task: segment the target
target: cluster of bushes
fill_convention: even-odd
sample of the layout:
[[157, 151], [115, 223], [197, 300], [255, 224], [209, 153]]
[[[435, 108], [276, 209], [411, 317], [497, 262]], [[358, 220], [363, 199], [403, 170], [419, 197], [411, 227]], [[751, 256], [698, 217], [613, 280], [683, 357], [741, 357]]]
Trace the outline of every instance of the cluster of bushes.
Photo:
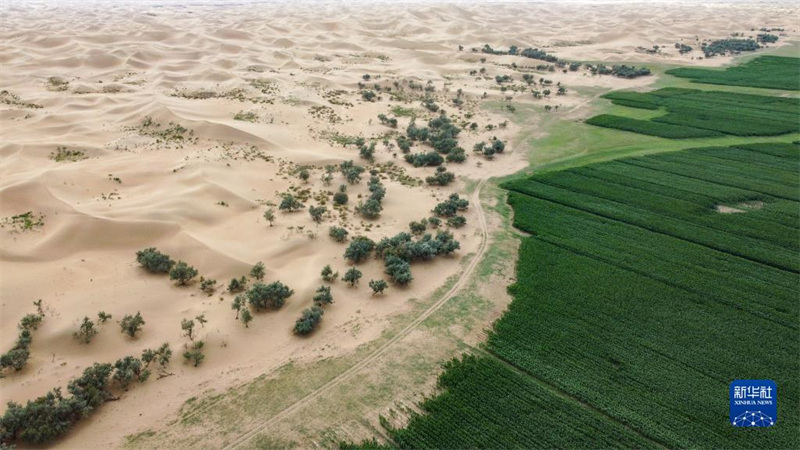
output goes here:
[[430, 152], [418, 153], [410, 154], [406, 154], [404, 158], [407, 162], [411, 164], [415, 167], [435, 166], [439, 166], [446, 160], [438, 153], [434, 151]]
[[374, 157], [376, 146], [375, 142], [373, 142], [368, 145], [366, 143], [362, 145], [359, 150], [359, 155], [361, 158], [371, 162], [374, 160]]
[[113, 393], [114, 385], [125, 391], [132, 382], [145, 382], [150, 376], [150, 364], [155, 363], [162, 372], [171, 359], [172, 351], [166, 343], [157, 350], [144, 349], [141, 359], [129, 356], [118, 360], [114, 365], [97, 363], [85, 369], [82, 375], [69, 381], [67, 388], [68, 396], [63, 395], [60, 388], [56, 388], [44, 395], [23, 405], [15, 402], [9, 402], [7, 410], [0, 420], [0, 442], [5, 449], [18, 442], [37, 445], [49, 442], [63, 435], [80, 420], [87, 417], [98, 407], [109, 400], [119, 400]]
[[513, 78], [509, 75], [495, 75], [495, 80], [497, 84], [500, 84], [513, 81]]
[[363, 167], [354, 164], [352, 160], [341, 163], [339, 168], [341, 173], [349, 184], [356, 184], [361, 181], [361, 176], [365, 170]]
[[[463, 162], [466, 158], [464, 150], [458, 146], [457, 136], [461, 131], [446, 115], [442, 114], [437, 117], [429, 121], [427, 127], [418, 127], [413, 120], [406, 129], [408, 139], [412, 141], [427, 142], [438, 152], [446, 155], [447, 162]], [[421, 157], [417, 155], [406, 155], [406, 160], [418, 167], [424, 165], [438, 165], [442, 162], [436, 163], [439, 159], [432, 156], [425, 156]]]
[[735, 54], [744, 51], [754, 51], [760, 48], [760, 45], [754, 39], [748, 39], [726, 38], [727, 39], [716, 40], [709, 43], [702, 43], [701, 48], [706, 58], [718, 55]]
[[287, 193], [282, 196], [282, 198], [278, 208], [283, 211], [294, 212], [304, 208], [306, 206], [291, 193]]
[[[500, 55], [517, 55], [533, 59], [541, 60], [554, 63], [559, 62], [558, 58], [552, 54], [548, 54], [546, 51], [535, 48], [527, 48], [520, 51], [518, 47], [513, 45], [509, 47], [508, 51], [497, 50], [493, 49], [490, 45], [486, 44], [480, 51], [485, 54]], [[475, 52], [477, 49], [473, 49]]]
[[382, 124], [386, 125], [392, 128], [397, 128], [398, 122], [396, 118], [390, 118], [384, 114], [380, 114], [379, 113], [378, 118]]
[[[155, 274], [168, 273], [171, 280], [175, 280], [178, 285], [185, 286], [198, 275], [198, 271], [193, 267], [182, 261], [175, 262], [166, 254], [162, 253], [155, 248], [153, 247], [136, 252], [137, 262], [150, 272]], [[215, 280], [204, 280], [201, 287], [207, 292], [216, 283]]]
[[773, 43], [778, 41], [778, 36], [772, 34], [766, 33], [762, 33], [764, 34], [758, 34], [757, 37], [757, 41], [761, 43]]
[[355, 209], [358, 213], [367, 218], [372, 219], [377, 218], [382, 210], [382, 201], [386, 194], [386, 190], [378, 177], [373, 175], [368, 182], [368, 187], [371, 194], [366, 201], [359, 202]]
[[483, 142], [476, 143], [473, 150], [477, 153], [481, 154], [487, 158], [492, 159], [494, 155], [499, 153], [503, 153], [505, 149], [505, 143], [495, 137], [487, 143]]
[[592, 65], [587, 63], [585, 66], [590, 71], [592, 75], [611, 75], [623, 78], [633, 78], [650, 75], [651, 73], [650, 69], [643, 67], [639, 67], [623, 65], [615, 65], [609, 68], [609, 67], [603, 64]]
[[693, 49], [692, 47], [685, 44], [679, 43], [675, 43], [675, 48], [680, 52], [678, 53], [683, 54], [691, 52]]
[[425, 179], [427, 184], [441, 186], [445, 186], [449, 184], [455, 180], [455, 173], [448, 171], [443, 167], [437, 167], [435, 174], [433, 176], [429, 176]]
[[25, 366], [30, 356], [30, 346], [32, 342], [32, 335], [31, 331], [38, 329], [44, 318], [44, 311], [42, 305], [42, 300], [34, 302], [37, 308], [37, 313], [28, 314], [23, 317], [18, 324], [19, 334], [17, 340], [12, 348], [4, 354], [0, 355], [0, 378], [2, 378], [6, 369], [12, 368], [16, 371], [22, 370]]

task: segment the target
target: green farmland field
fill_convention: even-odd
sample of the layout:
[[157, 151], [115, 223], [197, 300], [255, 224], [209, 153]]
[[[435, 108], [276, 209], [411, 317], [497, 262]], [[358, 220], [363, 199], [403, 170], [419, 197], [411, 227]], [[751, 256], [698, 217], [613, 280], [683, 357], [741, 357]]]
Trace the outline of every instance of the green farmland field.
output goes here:
[[588, 124], [666, 138], [678, 139], [721, 136], [725, 135], [740, 136], [776, 136], [800, 131], [800, 98], [779, 97], [716, 91], [707, 91], [677, 88], [663, 88], [651, 92], [643, 93], [624, 91], [614, 91], [603, 96], [618, 105], [642, 109], [654, 110], [663, 109], [664, 114], [645, 120], [607, 114], [596, 116], [586, 120]]
[[722, 70], [702, 68], [677, 68], [666, 71], [671, 75], [684, 78], [688, 78], [697, 83], [768, 88], [773, 89], [800, 90], [800, 58], [773, 56], [761, 56], [743, 64]]
[[[414, 415], [405, 429], [388, 429], [394, 446], [408, 448], [800, 448], [800, 303], [800, 144], [770, 143], [706, 148], [616, 160], [506, 182], [515, 226], [531, 235], [523, 240], [517, 267], [517, 281], [509, 288], [515, 299], [490, 332], [485, 348], [448, 364], [439, 382], [443, 392], [420, 405], [425, 414]], [[728, 385], [734, 379], [772, 379], [777, 383], [779, 416], [775, 427], [758, 430], [735, 428], [728, 422]]]

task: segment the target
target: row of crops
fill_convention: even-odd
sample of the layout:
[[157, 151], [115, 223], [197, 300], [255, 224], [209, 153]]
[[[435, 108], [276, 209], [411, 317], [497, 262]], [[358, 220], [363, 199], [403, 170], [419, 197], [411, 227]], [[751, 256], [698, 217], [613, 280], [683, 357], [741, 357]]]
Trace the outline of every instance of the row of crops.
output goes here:
[[590, 118], [586, 122], [593, 125], [672, 139], [711, 137], [727, 135], [740, 136], [772, 136], [800, 132], [800, 98], [777, 97], [715, 91], [673, 88], [665, 88], [645, 93], [626, 91], [614, 91], [603, 96], [616, 104], [629, 107], [654, 110], [663, 109], [666, 114], [647, 120], [604, 114]]
[[[423, 414], [414, 416], [404, 429], [388, 429], [394, 447], [407, 448], [642, 448], [662, 446], [673, 448], [800, 448], [800, 327], [797, 294], [800, 283], [800, 144], [756, 144], [733, 147], [700, 148], [674, 153], [625, 159], [507, 182], [515, 226], [531, 234], [522, 243], [517, 269], [517, 282], [510, 288], [515, 300], [490, 332], [485, 353], [451, 361], [440, 379], [442, 393], [422, 403]], [[728, 386], [733, 379], [771, 379], [777, 382], [779, 411], [776, 427], [756, 430], [733, 428], [728, 422]], [[719, 205], [742, 208], [739, 213], [720, 214]]]
[[740, 86], [790, 90], [800, 90], [800, 58], [772, 56], [761, 56], [743, 64], [728, 68], [724, 70], [701, 68], [678, 68], [667, 70], [667, 74], [690, 79], [694, 82], [710, 84]]

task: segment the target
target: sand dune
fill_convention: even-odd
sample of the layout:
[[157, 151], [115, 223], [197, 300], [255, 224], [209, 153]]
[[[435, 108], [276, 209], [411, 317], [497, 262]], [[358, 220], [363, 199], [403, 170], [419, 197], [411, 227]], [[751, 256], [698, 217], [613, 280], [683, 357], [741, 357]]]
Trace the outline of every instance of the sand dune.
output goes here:
[[[0, 380], [2, 403], [31, 399], [65, 383], [95, 361], [109, 362], [167, 342], [182, 350], [180, 320], [204, 313], [210, 322], [200, 331], [207, 344], [207, 360], [197, 369], [181, 363], [178, 353], [171, 365], [174, 376], [132, 389], [122, 401], [107, 405], [62, 442], [68, 448], [119, 447], [127, 434], [155, 427], [173, 416], [184, 401], [204, 390], [218, 390], [271, 371], [289, 361], [308, 361], [347, 353], [379, 336], [393, 316], [412, 309], [413, 299], [429, 296], [448, 277], [459, 272], [461, 259], [478, 249], [474, 210], [466, 212], [468, 226], [453, 231], [462, 247], [455, 255], [412, 265], [415, 281], [408, 287], [392, 286], [384, 299], [374, 299], [365, 283], [385, 276], [380, 262], [359, 265], [364, 274], [359, 289], [333, 283], [334, 303], [326, 313], [320, 330], [305, 340], [292, 335], [291, 327], [302, 310], [309, 307], [324, 264], [345, 272], [344, 245], [328, 239], [328, 226], [339, 224], [376, 240], [408, 229], [408, 222], [430, 216], [432, 207], [455, 191], [463, 193], [479, 179], [513, 173], [525, 167], [527, 146], [516, 141], [517, 125], [499, 126], [509, 117], [479, 105], [483, 94], [493, 103], [509, 97], [536, 110], [526, 127], [536, 130], [545, 104], [575, 109], [587, 103], [586, 91], [650, 85], [655, 79], [622, 80], [579, 73], [535, 73], [570, 87], [567, 95], [534, 102], [530, 93], [501, 92], [493, 75], [510, 73], [512, 63], [537, 65], [540, 61], [471, 52], [471, 47], [539, 46], [565, 59], [721, 65], [731, 61], [726, 57], [700, 61], [698, 51], [682, 56], [671, 50], [675, 43], [722, 37], [763, 27], [787, 27], [781, 42], [797, 37], [798, 10], [787, 4], [586, 4], [380, 4], [246, 4], [225, 7], [214, 3], [177, 4], [169, 1], [150, 4], [3, 4], [0, 34], [0, 87], [32, 105], [0, 103], [0, 219], [29, 211], [43, 215], [44, 225], [23, 233], [0, 227], [0, 343], [4, 352], [16, 338], [16, 323], [40, 297], [49, 308], [43, 327], [35, 332], [31, 359], [25, 369]], [[396, 105], [413, 110], [419, 124], [434, 115], [421, 106], [421, 91], [404, 90], [408, 103], [384, 91], [377, 103], [363, 101], [358, 85], [407, 86], [409, 81], [434, 86], [436, 100], [460, 123], [476, 122], [480, 128], [460, 134], [460, 145], [468, 149], [495, 136], [521, 149], [488, 161], [473, 155], [463, 164], [447, 165], [459, 178], [451, 187], [411, 186], [385, 168], [392, 162], [402, 174], [421, 181], [434, 170], [406, 165], [393, 141], [395, 131], [376, 120]], [[369, 194], [364, 182], [348, 188], [350, 199], [346, 214], [335, 210], [318, 226], [306, 211], [278, 214], [273, 227], [263, 219], [264, 210], [290, 188], [320, 194], [346, 183], [338, 173], [330, 187], [321, 182], [322, 166], [358, 159], [358, 149], [335, 142], [340, 136], [362, 136], [377, 141], [375, 166], [388, 190], [380, 220], [370, 221], [353, 214], [353, 205]], [[282, 280], [296, 292], [279, 311], [258, 314], [248, 329], [235, 319], [224, 284], [244, 274], [259, 260], [266, 264], [266, 281]], [[203, 276], [217, 279], [221, 289], [209, 297], [193, 285], [177, 288], [164, 276], [149, 275], [135, 263], [135, 251], [153, 246], [195, 266]], [[141, 311], [147, 323], [140, 337], [128, 340], [111, 321], [91, 345], [80, 345], [70, 337], [84, 316], [94, 317], [100, 309], [119, 317]], [[311, 180], [303, 184], [294, 173], [298, 165], [309, 165]], [[643, 55], [636, 47], [665, 46], [663, 54]], [[461, 88], [467, 102], [460, 110], [451, 100]], [[482, 66], [489, 70], [486, 79], [468, 74]], [[61, 146], [70, 152], [62, 162], [53, 160]], [[401, 132], [411, 121], [406, 116], [397, 118]], [[233, 119], [239, 113], [253, 113], [248, 121]]]

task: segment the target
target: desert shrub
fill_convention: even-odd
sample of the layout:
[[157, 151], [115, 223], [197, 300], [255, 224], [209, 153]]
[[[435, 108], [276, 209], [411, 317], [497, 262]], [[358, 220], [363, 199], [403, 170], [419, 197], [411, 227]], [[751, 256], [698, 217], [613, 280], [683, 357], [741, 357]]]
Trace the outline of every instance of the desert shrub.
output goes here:
[[345, 251], [344, 258], [354, 263], [359, 263], [368, 258], [375, 247], [375, 242], [365, 236], [356, 236], [351, 242]]
[[274, 211], [271, 207], [265, 211], [263, 216], [265, 220], [269, 222], [270, 227], [274, 225], [273, 224], [275, 219]]
[[460, 215], [455, 215], [457, 216], [449, 217], [446, 222], [449, 227], [458, 228], [463, 227], [466, 223], [466, 219], [465, 217]]
[[402, 285], [408, 285], [413, 279], [408, 261], [396, 256], [390, 255], [385, 260], [385, 273], [396, 283]]
[[327, 208], [324, 206], [313, 206], [309, 208], [309, 212], [312, 219], [315, 223], [320, 223], [323, 219], [324, 214], [327, 212]]
[[334, 272], [330, 265], [325, 265], [321, 272], [321, 276], [325, 282], [332, 282], [337, 281], [335, 280], [338, 279], [339, 272]]
[[137, 312], [136, 315], [132, 315], [126, 314], [119, 323], [121, 328], [121, 332], [126, 334], [132, 338], [141, 330], [143, 325], [145, 325], [145, 322], [140, 312]]
[[377, 99], [377, 95], [374, 91], [370, 90], [362, 90], [361, 93], [362, 98], [366, 101], [372, 102], [376, 100]]
[[349, 233], [345, 228], [336, 226], [331, 226], [329, 230], [329, 236], [331, 237], [336, 241], [341, 243], [346, 242]]
[[160, 252], [156, 248], [152, 247], [137, 252], [136, 254], [138, 263], [140, 264], [146, 269], [152, 273], [168, 273], [169, 271], [175, 263], [169, 256]]
[[196, 341], [184, 352], [183, 357], [187, 363], [192, 363], [195, 368], [206, 358], [202, 351], [204, 345], [204, 341]]
[[467, 209], [469, 205], [469, 201], [465, 199], [461, 199], [457, 193], [454, 193], [446, 200], [438, 204], [434, 207], [433, 212], [439, 216], [446, 217], [451, 217], [457, 214], [458, 211], [462, 211]]
[[243, 275], [240, 279], [232, 278], [229, 283], [227, 288], [229, 292], [233, 294], [241, 292], [246, 289], [247, 282], [247, 278]]
[[370, 161], [374, 160], [375, 147], [376, 146], [374, 142], [368, 145], [361, 145], [359, 152], [359, 156], [363, 159]]
[[195, 277], [198, 275], [198, 271], [193, 267], [189, 265], [183, 261], [178, 261], [172, 268], [169, 273], [170, 279], [172, 280], [176, 280], [179, 285], [184, 286]]
[[362, 167], [354, 164], [353, 161], [347, 161], [340, 164], [340, 171], [345, 178], [349, 184], [357, 184], [361, 178], [361, 174], [366, 170]]
[[283, 210], [287, 211], [292, 212], [296, 211], [305, 207], [305, 205], [294, 197], [292, 194], [285, 194], [282, 199], [279, 205], [279, 210]]
[[78, 330], [74, 334], [73, 332], [73, 337], [80, 342], [85, 344], [89, 344], [94, 337], [99, 333], [93, 321], [85, 316]]
[[112, 381], [116, 382], [120, 388], [127, 391], [128, 387], [132, 382], [137, 381], [142, 382], [146, 381], [150, 374], [149, 370], [143, 365], [140, 359], [131, 356], [127, 356], [116, 361], [114, 365], [114, 372], [112, 376]]
[[381, 202], [374, 198], [370, 198], [365, 201], [360, 203], [356, 206], [355, 210], [363, 216], [369, 219], [373, 219], [379, 216], [383, 208]]
[[351, 267], [343, 276], [342, 280], [348, 283], [352, 288], [359, 281], [362, 276], [362, 272], [355, 267]]
[[204, 292], [208, 294], [209, 296], [212, 295], [216, 288], [217, 281], [214, 279], [208, 279], [201, 276], [200, 281], [200, 289]]
[[435, 175], [426, 177], [426, 182], [431, 185], [445, 186], [451, 183], [455, 178], [455, 173], [447, 171], [445, 167], [437, 167]]
[[449, 162], [461, 163], [465, 161], [467, 157], [465, 150], [461, 147], [457, 147], [449, 152], [445, 157], [446, 161]]
[[327, 286], [321, 286], [317, 289], [312, 301], [318, 306], [325, 306], [333, 303], [333, 298], [331, 292], [331, 288]]
[[311, 333], [319, 324], [324, 314], [324, 310], [318, 306], [313, 306], [312, 308], [306, 309], [301, 313], [301, 317], [296, 322], [294, 328], [294, 333], [300, 335], [305, 335]]
[[410, 230], [412, 234], [416, 235], [420, 235], [424, 233], [426, 231], [427, 225], [427, 221], [428, 220], [424, 219], [423, 220], [418, 222], [416, 221], [412, 221], [409, 225]]
[[373, 290], [373, 295], [378, 294], [382, 294], [388, 286], [387, 282], [383, 280], [371, 280], [369, 283], [369, 287]]
[[444, 161], [444, 157], [436, 152], [428, 152], [426, 153], [416, 153], [412, 154], [410, 153], [405, 155], [404, 159], [415, 167], [433, 166], [437, 166], [441, 165]]
[[275, 309], [282, 307], [286, 299], [295, 292], [287, 286], [280, 282], [276, 281], [268, 284], [258, 282], [253, 285], [247, 293], [248, 301], [251, 306], [258, 311], [272, 308]]

